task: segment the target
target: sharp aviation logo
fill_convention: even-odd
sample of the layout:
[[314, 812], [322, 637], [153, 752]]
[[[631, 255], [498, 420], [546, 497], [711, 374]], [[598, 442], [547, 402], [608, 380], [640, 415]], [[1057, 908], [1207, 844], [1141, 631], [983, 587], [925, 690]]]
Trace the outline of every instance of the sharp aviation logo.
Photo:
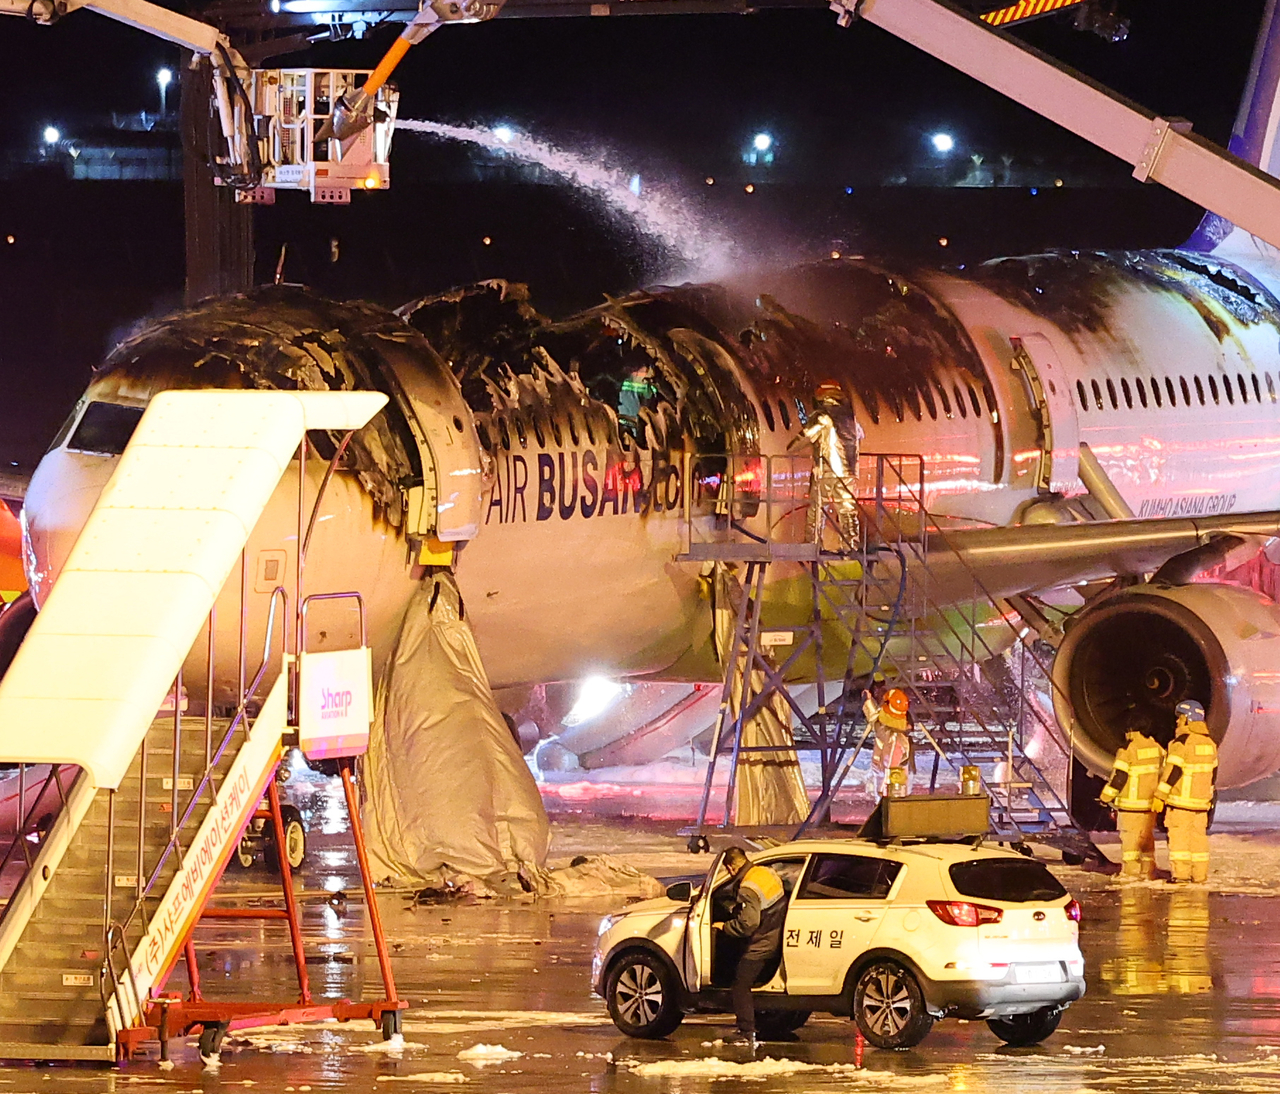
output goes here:
[[325, 688], [321, 691], [321, 705], [320, 716], [321, 720], [346, 718], [353, 704], [353, 694], [351, 690], [335, 691]]
[[496, 470], [485, 523], [533, 522], [627, 514], [646, 514], [678, 509], [682, 504], [682, 470], [662, 453], [654, 451], [650, 462], [627, 461], [614, 449], [604, 458], [591, 449], [579, 452], [540, 453], [530, 458], [518, 454], [504, 455]]

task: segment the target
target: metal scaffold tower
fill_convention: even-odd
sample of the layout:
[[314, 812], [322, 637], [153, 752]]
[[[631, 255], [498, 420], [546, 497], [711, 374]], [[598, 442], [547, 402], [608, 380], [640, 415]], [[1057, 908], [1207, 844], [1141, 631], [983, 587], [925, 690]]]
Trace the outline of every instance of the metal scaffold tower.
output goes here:
[[[690, 850], [706, 848], [708, 832], [732, 828], [740, 767], [752, 755], [807, 755], [817, 759], [818, 783], [808, 788], [808, 812], [796, 834], [829, 820], [833, 801], [876, 738], [863, 710], [863, 690], [883, 685], [901, 688], [910, 697], [915, 792], [956, 792], [964, 775], [991, 799], [991, 836], [1006, 843], [1050, 843], [1074, 860], [1097, 854], [1067, 807], [1071, 744], [1035, 691], [1052, 687], [1047, 666], [1024, 623], [1008, 603], [992, 597], [948, 541], [945, 524], [924, 505], [924, 463], [919, 455], [863, 453], [843, 489], [823, 489], [807, 457], [688, 457], [685, 562], [732, 570], [740, 582], [731, 638], [719, 652], [726, 673], [697, 823], [688, 831]], [[770, 703], [790, 713], [792, 741], [757, 743], [743, 732]], [[711, 806], [716, 773], [729, 764], [724, 809], [714, 818]], [[824, 496], [811, 497], [815, 480]]]

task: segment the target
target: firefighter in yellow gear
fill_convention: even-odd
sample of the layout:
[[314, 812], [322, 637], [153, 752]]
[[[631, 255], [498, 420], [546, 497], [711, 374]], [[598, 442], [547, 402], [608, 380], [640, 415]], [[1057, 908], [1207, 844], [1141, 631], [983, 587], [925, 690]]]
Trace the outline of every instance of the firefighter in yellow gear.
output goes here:
[[1177, 726], [1153, 800], [1153, 813], [1165, 808], [1172, 882], [1203, 882], [1207, 880], [1209, 859], [1208, 820], [1214, 801], [1218, 759], [1217, 746], [1209, 735], [1203, 705], [1190, 700], [1177, 704]]
[[1109, 779], [1100, 796], [1101, 803], [1115, 807], [1122, 848], [1122, 877], [1152, 880], [1155, 875], [1155, 838], [1156, 815], [1151, 808], [1165, 760], [1165, 749], [1144, 731], [1144, 726], [1134, 723], [1126, 732], [1126, 744], [1117, 752]]

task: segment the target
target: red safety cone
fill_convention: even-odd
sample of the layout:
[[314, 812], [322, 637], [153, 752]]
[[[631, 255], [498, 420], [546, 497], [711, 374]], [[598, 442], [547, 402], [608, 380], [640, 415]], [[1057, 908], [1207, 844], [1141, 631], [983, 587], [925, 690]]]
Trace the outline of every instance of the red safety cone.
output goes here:
[[865, 1040], [860, 1029], [855, 1027], [855, 1067], [862, 1068], [863, 1064], [865, 1045]]

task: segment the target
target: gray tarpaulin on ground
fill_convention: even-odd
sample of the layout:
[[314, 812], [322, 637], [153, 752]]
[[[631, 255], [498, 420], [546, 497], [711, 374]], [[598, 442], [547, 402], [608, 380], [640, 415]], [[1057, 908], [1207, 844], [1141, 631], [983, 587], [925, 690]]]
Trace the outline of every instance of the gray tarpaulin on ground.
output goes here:
[[[743, 724], [742, 747], [787, 746], [776, 752], [746, 752], [739, 756], [734, 820], [737, 825], [750, 826], [798, 824], [808, 815], [809, 804], [793, 743], [790, 709], [785, 699], [775, 692], [766, 701], [758, 712]], [[732, 646], [738, 610], [745, 593], [738, 579], [724, 563], [715, 564], [715, 620], [716, 646], [722, 661]], [[742, 704], [742, 674], [737, 672], [731, 696], [729, 717], [736, 718]], [[750, 695], [760, 694], [765, 682], [764, 672], [756, 668], [750, 675]]]
[[443, 572], [426, 577], [408, 607], [396, 647], [380, 687], [366, 766], [365, 829], [378, 876], [392, 875], [415, 884], [431, 884], [452, 873], [487, 879], [516, 872], [524, 864], [542, 865], [549, 847], [549, 826], [538, 788], [496, 705], [469, 625], [462, 616], [460, 596], [452, 575]]

